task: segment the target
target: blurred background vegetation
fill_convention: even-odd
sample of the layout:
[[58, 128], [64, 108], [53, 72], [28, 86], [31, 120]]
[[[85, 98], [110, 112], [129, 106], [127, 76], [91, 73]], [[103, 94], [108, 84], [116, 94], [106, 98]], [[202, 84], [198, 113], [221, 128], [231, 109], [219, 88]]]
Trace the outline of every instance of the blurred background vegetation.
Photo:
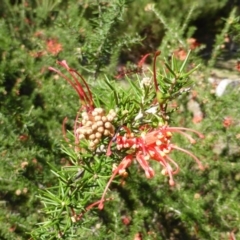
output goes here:
[[[115, 0], [109, 1], [77, 0], [35, 0], [29, 1], [1, 0], [0, 17], [0, 193], [0, 238], [5, 240], [14, 239], [31, 239], [31, 233], [45, 218], [41, 211], [42, 205], [37, 197], [39, 190], [57, 184], [56, 178], [50, 171], [49, 163], [58, 168], [66, 163], [66, 155], [61, 151], [62, 133], [62, 122], [65, 116], [74, 120], [78, 107], [78, 99], [65, 82], [53, 77], [48, 70], [48, 66], [54, 66], [57, 59], [66, 59], [70, 65], [82, 72], [93, 86], [103, 78], [104, 74], [111, 78], [117, 75], [122, 67], [135, 65], [143, 55], [160, 49], [163, 57], [167, 58], [174, 53], [178, 57], [190, 48], [188, 39], [194, 39], [199, 47], [192, 51], [192, 64], [201, 63], [201, 68], [194, 77], [195, 84], [190, 95], [178, 98], [179, 111], [174, 124], [196, 128], [207, 136], [200, 146], [193, 147], [193, 152], [202, 157], [209, 167], [204, 173], [195, 174], [188, 170], [191, 164], [184, 162], [182, 172], [177, 178], [180, 185], [176, 190], [170, 189], [164, 180], [156, 178], [150, 182], [136, 174], [136, 180], [127, 184], [126, 188], [115, 185], [116, 194], [122, 203], [118, 208], [112, 202], [94, 221], [91, 230], [79, 229], [76, 239], [86, 238], [93, 239], [154, 239], [235, 239], [230, 237], [234, 235], [240, 237], [239, 201], [240, 161], [239, 141], [240, 119], [239, 87], [237, 83], [223, 96], [217, 97], [213, 92], [219, 80], [238, 75], [239, 17], [239, 1], [235, 0], [198, 0], [155, 1], [145, 0]], [[194, 119], [196, 111], [188, 106], [191, 101], [196, 104], [202, 118], [198, 120]], [[132, 218], [130, 226], [123, 219]], [[38, 236], [34, 235], [34, 239], [51, 239]], [[99, 221], [104, 227], [98, 229]], [[223, 66], [229, 71], [223, 73]], [[215, 79], [209, 83], [209, 76]], [[221, 66], [220, 74], [216, 69]], [[68, 127], [73, 126], [70, 120]]]

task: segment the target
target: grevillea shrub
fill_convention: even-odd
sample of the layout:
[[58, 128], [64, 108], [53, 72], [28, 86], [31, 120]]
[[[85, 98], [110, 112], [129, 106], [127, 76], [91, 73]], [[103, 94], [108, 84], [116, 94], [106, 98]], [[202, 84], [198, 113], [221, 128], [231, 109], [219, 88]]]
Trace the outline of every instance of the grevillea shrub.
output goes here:
[[[62, 145], [63, 151], [70, 157], [61, 171], [53, 170], [53, 172], [59, 180], [59, 185], [46, 190], [39, 196], [45, 207], [45, 211], [51, 221], [47, 220], [37, 232], [46, 235], [65, 237], [72, 236], [74, 227], [79, 227], [75, 234], [80, 236], [82, 231], [94, 222], [96, 217], [102, 214], [107, 206], [120, 201], [111, 190], [113, 182], [123, 188], [131, 181], [139, 177], [144, 178], [144, 174], [151, 187], [151, 178], [160, 178], [159, 183], [174, 190], [176, 186], [174, 175], [181, 174], [178, 160], [171, 157], [173, 151], [179, 151], [188, 158], [192, 158], [200, 170], [204, 170], [204, 164], [193, 153], [174, 142], [172, 138], [175, 134], [179, 134], [191, 144], [196, 142], [194, 135], [198, 138], [205, 138], [202, 134], [197, 131], [179, 126], [171, 126], [174, 109], [168, 109], [168, 104], [178, 96], [187, 92], [190, 81], [189, 75], [198, 67], [185, 72], [189, 54], [183, 62], [172, 57], [170, 64], [157, 59], [161, 52], [156, 52], [153, 57], [153, 69], [146, 69], [132, 78], [128, 79], [125, 88], [115, 81], [107, 79], [97, 87], [89, 85], [80, 73], [70, 67], [65, 60], [57, 62], [61, 69], [49, 66], [49, 70], [66, 80], [78, 94], [80, 106], [74, 121], [72, 130], [66, 130], [67, 118], [63, 122], [63, 134], [66, 142]], [[147, 57], [152, 57], [149, 53], [139, 61], [138, 68], [141, 69]], [[112, 208], [112, 212], [120, 210]], [[168, 185], [163, 179], [167, 179]]]

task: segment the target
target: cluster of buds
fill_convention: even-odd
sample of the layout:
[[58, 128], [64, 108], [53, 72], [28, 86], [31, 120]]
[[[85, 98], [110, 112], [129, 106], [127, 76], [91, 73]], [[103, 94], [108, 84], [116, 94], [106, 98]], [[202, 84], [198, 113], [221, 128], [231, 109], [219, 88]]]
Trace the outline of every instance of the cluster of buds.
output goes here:
[[91, 112], [82, 112], [81, 116], [82, 118], [80, 125], [81, 126], [76, 129], [76, 134], [79, 140], [83, 140], [84, 139], [89, 141], [89, 149], [94, 150], [97, 146], [101, 140], [103, 136], [113, 136], [114, 134], [114, 127], [112, 124], [112, 122], [116, 116], [116, 113], [112, 108], [106, 116], [104, 109], [100, 108], [93, 108], [95, 109]]

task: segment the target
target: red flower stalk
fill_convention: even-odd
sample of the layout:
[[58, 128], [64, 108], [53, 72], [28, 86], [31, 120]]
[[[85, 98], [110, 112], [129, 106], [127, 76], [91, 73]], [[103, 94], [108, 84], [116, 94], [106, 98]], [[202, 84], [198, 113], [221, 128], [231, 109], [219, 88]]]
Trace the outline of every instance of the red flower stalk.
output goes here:
[[142, 68], [144, 63], [145, 63], [146, 60], [149, 55], [150, 57], [150, 53], [147, 54], [146, 53], [138, 63], [138, 68]]
[[[84, 107], [86, 107], [86, 110], [90, 111], [94, 109], [94, 107], [92, 95], [88, 85], [82, 75], [80, 74], [75, 70], [69, 67], [66, 61], [64, 60], [62, 61], [57, 61], [58, 64], [66, 69], [70, 75], [71, 75], [72, 79], [65, 75], [60, 71], [54, 68], [50, 67], [49, 66], [49, 70], [56, 72], [59, 76], [63, 77], [67, 82], [71, 84], [71, 86], [75, 89], [79, 96], [80, 100], [81, 100]], [[87, 89], [85, 90], [84, 91], [84, 86]], [[82, 81], [79, 81], [79, 77], [80, 79]]]
[[[73, 222], [80, 221], [85, 213], [89, 211], [93, 208], [98, 205], [100, 201], [98, 201], [94, 202], [94, 203], [87, 206], [83, 212], [81, 212], [78, 216], [75, 212], [74, 209], [71, 209], [72, 216], [71, 218]], [[110, 201], [113, 199], [111, 198], [107, 199], [103, 201]]]
[[[75, 144], [75, 150], [80, 152], [79, 143], [82, 139], [88, 140], [89, 145], [89, 149], [93, 150], [96, 149], [99, 143], [103, 137], [112, 136], [114, 135], [114, 127], [112, 124], [112, 122], [116, 116], [115, 110], [111, 109], [107, 114], [103, 108], [95, 108], [93, 100], [92, 94], [88, 85], [82, 75], [75, 70], [70, 68], [65, 60], [61, 61], [58, 61], [58, 64], [63, 67], [67, 70], [71, 77], [69, 77], [58, 70], [54, 68], [50, 67], [49, 69], [55, 72], [60, 76], [64, 78], [75, 90], [79, 96], [81, 101], [82, 105], [79, 110], [75, 120], [74, 128]], [[63, 122], [63, 130], [64, 136], [66, 136], [65, 125], [67, 118], [65, 118]], [[65, 137], [66, 141], [69, 140]]]
[[142, 73], [143, 71], [143, 66], [148, 56], [150, 56], [150, 53], [147, 53], [149, 54], [144, 55], [138, 63], [136, 68], [134, 69], [125, 69], [125, 67], [120, 67], [119, 72], [118, 70], [118, 75], [115, 76], [116, 79], [120, 79], [126, 76], [129, 76], [133, 74]]
[[[149, 165], [149, 160], [154, 160], [160, 163], [163, 167], [162, 174], [169, 176], [169, 183], [172, 187], [175, 183], [172, 176], [179, 172], [179, 166], [173, 159], [168, 156], [171, 151], [175, 149], [185, 153], [194, 159], [202, 171], [204, 168], [202, 164], [198, 158], [190, 152], [171, 143], [172, 133], [179, 133], [188, 139], [191, 143], [195, 143], [195, 140], [186, 132], [189, 131], [194, 133], [198, 135], [198, 137], [203, 138], [204, 136], [198, 132], [194, 130], [180, 127], [170, 127], [165, 125], [159, 128], [158, 129], [143, 133], [139, 136], [135, 136], [127, 127], [122, 127], [126, 132], [123, 136], [118, 133], [114, 140], [116, 143], [116, 147], [118, 151], [125, 150], [131, 150], [131, 153], [127, 154], [123, 159], [116, 169], [113, 171], [112, 175], [107, 184], [99, 204], [99, 209], [103, 209], [103, 204], [106, 193], [111, 183], [116, 175], [119, 174], [128, 167], [129, 167], [133, 160], [136, 160], [144, 171], [147, 178], [152, 178], [155, 174], [153, 169]], [[107, 155], [111, 155], [111, 151], [110, 148], [113, 141], [111, 141], [107, 151]]]
[[[75, 70], [69, 67], [66, 61], [64, 60], [62, 61], [57, 61], [58, 64], [67, 70], [67, 71], [70, 75], [70, 77], [64, 74], [60, 71], [52, 67], [49, 67], [49, 71], [50, 70], [56, 73], [60, 76], [62, 77], [74, 88], [78, 95], [80, 99], [82, 105], [76, 117], [74, 126], [75, 144], [79, 144], [79, 140], [77, 130], [81, 125], [82, 124], [78, 122], [80, 111], [84, 110], [89, 113], [93, 111], [94, 107], [93, 99], [92, 94], [88, 85], [84, 78]], [[63, 130], [65, 136], [65, 125], [67, 118], [65, 118], [63, 124]]]

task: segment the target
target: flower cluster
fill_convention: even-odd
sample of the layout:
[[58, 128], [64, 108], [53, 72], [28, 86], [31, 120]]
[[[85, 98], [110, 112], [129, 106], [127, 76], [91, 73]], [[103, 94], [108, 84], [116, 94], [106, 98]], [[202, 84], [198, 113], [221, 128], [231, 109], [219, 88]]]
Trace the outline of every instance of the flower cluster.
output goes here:
[[[80, 74], [75, 70], [69, 67], [66, 61], [64, 60], [62, 61], [58, 61], [57, 63], [61, 66], [66, 69], [70, 76], [70, 78], [68, 75], [64, 74], [60, 71], [59, 70], [52, 67], [49, 67], [49, 69], [65, 79], [75, 90], [77, 93], [81, 102], [81, 106], [79, 112], [83, 111], [85, 111], [85, 117], [83, 112], [83, 116], [87, 121], [86, 116], [89, 113], [93, 112], [95, 108], [93, 101], [92, 94], [90, 90], [88, 85], [82, 75]], [[81, 129], [86, 129], [87, 125], [86, 126], [87, 122], [84, 122], [85, 120], [84, 121], [79, 123], [79, 113], [78, 113], [76, 117], [74, 126], [75, 146], [75, 150], [79, 152], [79, 142], [83, 137], [84, 135], [87, 140], [91, 139], [88, 137], [92, 134], [90, 133], [89, 128], [87, 132], [81, 133]], [[91, 144], [92, 148], [93, 147], [97, 145], [96, 139], [96, 135], [95, 138], [92, 138], [93, 142]], [[66, 117], [63, 124], [64, 126], [67, 119]], [[97, 115], [98, 110], [93, 114]], [[63, 127], [64, 132], [63, 130], [65, 136], [65, 127]], [[94, 119], [89, 116], [88, 117], [90, 119]], [[78, 80], [80, 79], [81, 81]]]
[[63, 47], [62, 49], [62, 44], [57, 41], [59, 40], [55, 39], [50, 39], [48, 40], [47, 40], [46, 44], [47, 52], [49, 52], [50, 54], [57, 55], [61, 50], [62, 52]]
[[[179, 166], [169, 155], [170, 152], [175, 149], [183, 152], [187, 154], [195, 160], [201, 170], [205, 169], [202, 164], [198, 158], [190, 152], [171, 143], [172, 133], [179, 133], [186, 137], [192, 144], [196, 141], [186, 132], [188, 131], [192, 132], [198, 135], [198, 137], [203, 138], [204, 136], [200, 133], [194, 130], [185, 128], [177, 127], [169, 127], [167, 124], [156, 129], [141, 133], [141, 136], [137, 136], [133, 133], [126, 127], [122, 127], [125, 131], [125, 135], [118, 133], [114, 140], [117, 150], [120, 151], [124, 150], [124, 151], [128, 150], [129, 153], [125, 156], [117, 168], [115, 168], [102, 196], [101, 200], [98, 207], [102, 210], [105, 195], [112, 181], [117, 174], [121, 175], [125, 170], [126, 168], [130, 166], [133, 161], [136, 160], [144, 171], [147, 178], [152, 178], [155, 174], [154, 170], [149, 165], [149, 160], [153, 160], [158, 162], [162, 167], [162, 174], [169, 176], [169, 183], [172, 187], [175, 183], [173, 177], [173, 176], [179, 172]], [[107, 155], [111, 155], [111, 148], [113, 141], [109, 144]]]
[[[188, 132], [196, 134], [200, 139], [205, 136], [194, 130], [181, 127], [171, 127], [166, 123], [155, 127], [145, 124], [134, 130], [122, 125], [116, 132], [113, 123], [118, 125], [121, 123], [116, 123], [117, 119], [121, 119], [121, 115], [117, 117], [116, 111], [112, 110], [106, 111], [102, 108], [95, 107], [93, 100], [92, 94], [88, 85], [82, 76], [76, 71], [70, 68], [64, 60], [57, 63], [65, 68], [71, 77], [54, 68], [49, 68], [68, 81], [78, 94], [81, 102], [81, 106], [78, 114], [75, 120], [74, 129], [75, 142], [76, 150], [79, 151], [80, 141], [87, 140], [89, 144], [88, 149], [95, 150], [103, 137], [109, 137], [109, 143], [107, 149], [106, 155], [111, 156], [113, 146], [115, 156], [124, 156], [119, 165], [114, 165], [111, 176], [107, 184], [100, 200], [90, 205], [88, 209], [98, 205], [98, 209], [102, 209], [106, 200], [105, 196], [110, 185], [116, 175], [126, 175], [126, 170], [135, 160], [145, 172], [146, 178], [152, 178], [155, 174], [154, 170], [150, 165], [150, 160], [157, 162], [161, 166], [163, 174], [169, 177], [169, 183], [171, 186], [175, 185], [173, 176], [179, 172], [179, 166], [169, 155], [174, 149], [185, 153], [195, 160], [199, 168], [203, 170], [203, 165], [197, 157], [187, 150], [179, 147], [171, 142], [173, 133], [178, 133], [182, 135], [193, 144], [195, 141]], [[156, 52], [154, 56], [153, 77], [153, 81], [156, 94], [156, 98], [153, 102], [156, 116], [163, 120], [160, 122], [166, 122], [167, 117], [166, 112], [168, 98], [160, 91], [156, 71], [156, 59], [160, 52]], [[143, 57], [137, 66], [140, 68], [149, 54]], [[133, 116], [133, 121], [138, 121], [140, 117]], [[129, 123], [129, 126], [133, 126], [133, 123]], [[171, 84], [168, 88], [172, 89]]]
[[107, 137], [108, 136], [113, 136], [114, 134], [114, 127], [112, 124], [112, 122], [116, 116], [116, 113], [112, 108], [106, 116], [106, 114], [103, 108], [96, 108], [91, 112], [87, 112], [85, 111], [81, 113], [82, 120], [79, 127], [77, 127], [75, 135], [77, 135], [78, 139], [81, 140], [86, 139], [84, 140], [89, 140], [89, 149], [93, 149], [92, 150], [96, 149], [96, 148], [103, 136]]

